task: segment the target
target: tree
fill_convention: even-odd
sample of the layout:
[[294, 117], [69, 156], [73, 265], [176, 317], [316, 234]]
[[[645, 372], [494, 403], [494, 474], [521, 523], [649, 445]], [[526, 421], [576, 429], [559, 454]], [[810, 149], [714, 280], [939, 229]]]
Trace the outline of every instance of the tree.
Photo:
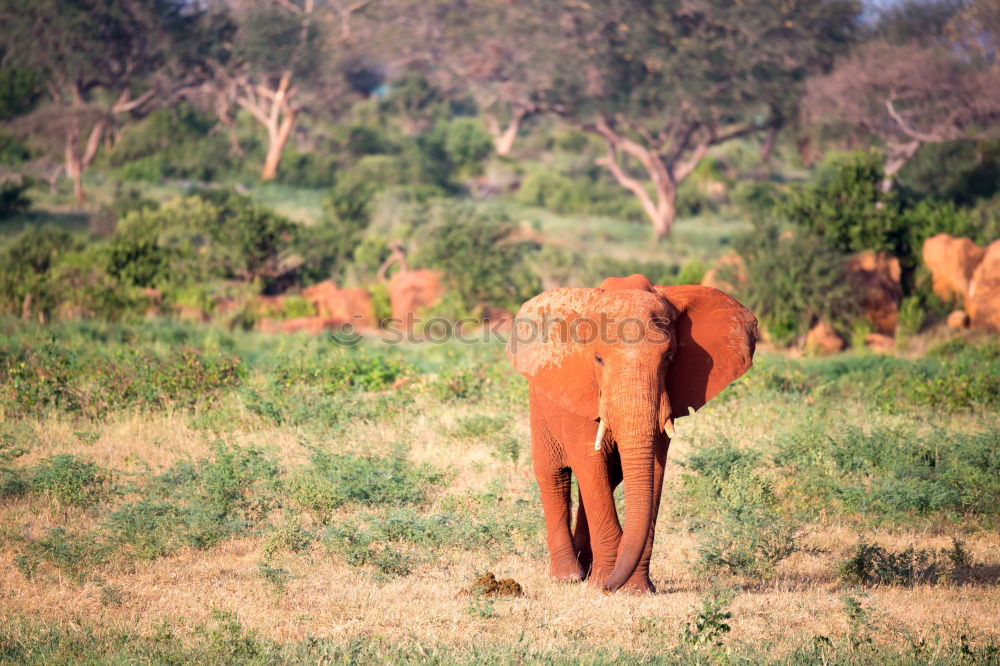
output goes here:
[[[552, 84], [553, 59], [548, 57], [554, 28], [550, 21], [559, 2], [497, 2], [493, 0], [382, 0], [373, 18], [379, 25], [379, 33], [370, 45], [372, 55], [389, 70], [416, 70], [435, 87], [453, 99], [464, 100], [471, 96], [492, 138], [495, 151], [501, 155], [510, 154], [523, 121], [545, 110], [541, 104], [543, 94]], [[396, 79], [408, 80], [404, 74]]]
[[30, 115], [28, 124], [44, 135], [58, 134], [62, 140], [66, 174], [73, 180], [76, 203], [84, 202], [83, 173], [95, 157], [103, 139], [111, 138], [113, 130], [128, 119], [170, 102], [203, 81], [205, 70], [199, 66], [199, 50], [206, 46], [205, 33], [199, 32], [204, 14], [185, 0], [135, 0], [125, 3], [112, 0], [0, 0], [0, 21], [5, 27], [0, 38], [0, 49], [4, 54], [4, 65], [23, 67], [39, 73], [53, 104]]
[[837, 125], [864, 132], [880, 141], [886, 156], [882, 189], [887, 192], [892, 189], [894, 178], [924, 144], [981, 138], [995, 129], [1000, 117], [1000, 68], [996, 64], [984, 66], [942, 46], [934, 47], [915, 44], [899, 45], [879, 41], [867, 44], [842, 60], [830, 74], [809, 80], [804, 107], [806, 115], [814, 122]]
[[635, 0], [607, 0], [566, 6], [548, 20], [562, 31], [548, 40], [559, 55], [553, 86], [542, 103], [575, 125], [604, 139], [607, 153], [599, 160], [621, 185], [637, 196], [658, 237], [668, 235], [675, 219], [677, 187], [693, 171], [712, 146], [771, 129], [782, 121], [807, 75], [822, 70], [850, 40], [859, 6], [851, 0], [793, 0], [781, 3], [716, 0], [680, 0], [652, 3]]
[[995, 63], [1000, 55], [1000, 5], [994, 0], [971, 0], [966, 2], [960, 11], [956, 12], [946, 26], [946, 33], [951, 43], [964, 48], [982, 58], [984, 62]]
[[[234, 104], [245, 110], [267, 130], [268, 142], [260, 177], [265, 181], [275, 179], [285, 146], [303, 109], [303, 88], [309, 88], [321, 98], [322, 88], [331, 82], [320, 80], [329, 69], [322, 61], [335, 57], [335, 51], [352, 37], [351, 17], [372, 0], [334, 1], [323, 3], [323, 12], [317, 9], [315, 0], [258, 0], [240, 15], [240, 26], [235, 39], [231, 61], [216, 63], [217, 109], [222, 123], [231, 126], [230, 108]], [[239, 151], [238, 145], [234, 143], [234, 151]], [[339, 22], [339, 30], [332, 27]]]

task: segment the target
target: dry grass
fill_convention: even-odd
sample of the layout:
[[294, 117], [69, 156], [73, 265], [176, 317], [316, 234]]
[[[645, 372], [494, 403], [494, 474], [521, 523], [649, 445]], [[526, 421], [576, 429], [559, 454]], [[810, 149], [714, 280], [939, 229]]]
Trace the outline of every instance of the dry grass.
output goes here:
[[[811, 406], [793, 401], [771, 406], [747, 400], [730, 400], [679, 422], [671, 457], [652, 570], [660, 594], [648, 596], [604, 595], [587, 585], [556, 584], [548, 579], [543, 544], [524, 553], [446, 548], [405, 576], [380, 581], [314, 544], [301, 553], [281, 552], [270, 561], [291, 574], [283, 591], [277, 591], [259, 575], [266, 536], [246, 536], [203, 550], [187, 549], [153, 561], [118, 561], [94, 571], [84, 583], [75, 583], [48, 568], [29, 581], [14, 564], [17, 547], [0, 548], [0, 625], [24, 619], [67, 628], [86, 623], [152, 633], [165, 622], [181, 633], [210, 622], [215, 609], [234, 611], [245, 626], [279, 642], [315, 637], [346, 641], [360, 637], [379, 637], [422, 646], [462, 646], [479, 643], [530, 644], [533, 649], [555, 653], [584, 646], [630, 650], [666, 649], [676, 644], [693, 608], [714, 583], [694, 567], [695, 538], [671, 513], [669, 505], [683, 469], [678, 465], [699, 442], [723, 435], [741, 447], [753, 447], [784, 421], [808, 417]], [[338, 435], [324, 436], [249, 419], [225, 437], [229, 442], [271, 451], [285, 470], [296, 469], [309, 459], [301, 439], [334, 451], [389, 451], [397, 442], [408, 446], [410, 459], [448, 472], [449, 483], [431, 500], [430, 511], [446, 496], [494, 487], [513, 497], [535, 501], [526, 413], [511, 413], [508, 430], [524, 443], [519, 461], [501, 461], [487, 444], [453, 435], [458, 420], [473, 414], [499, 415], [496, 408], [471, 403], [443, 405], [423, 396], [411, 410], [376, 423], [356, 423]], [[802, 550], [781, 563], [770, 582], [745, 584], [732, 605], [732, 632], [726, 639], [775, 655], [818, 635], [836, 639], [851, 633], [842, 598], [848, 589], [836, 576], [836, 566], [861, 538], [876, 539], [887, 547], [945, 548], [956, 528], [868, 528], [831, 518], [806, 527]], [[74, 435], [81, 424], [54, 415], [32, 424], [39, 444], [17, 464], [27, 466], [60, 452], [70, 452], [125, 474], [162, 470], [179, 461], [206, 457], [217, 434], [193, 428], [186, 413], [138, 414], [119, 414], [100, 426], [98, 439], [88, 445]], [[870, 588], [860, 593], [879, 631], [877, 641], [901, 645], [914, 637], [970, 635], [984, 641], [1000, 642], [1000, 596], [994, 579], [964, 585], [946, 584]], [[55, 509], [42, 498], [7, 501], [0, 516], [0, 535], [37, 535], [49, 527], [66, 526], [82, 529], [100, 524], [100, 516], [82, 509]], [[486, 569], [522, 583], [526, 596], [492, 602], [488, 618], [470, 609], [470, 598], [456, 594], [475, 573]], [[1000, 566], [1000, 533], [979, 529], [963, 536], [973, 561]], [[981, 417], [952, 417], [955, 427], [972, 427]], [[102, 589], [120, 590], [111, 604]], [[838, 407], [850, 414], [851, 404]]]

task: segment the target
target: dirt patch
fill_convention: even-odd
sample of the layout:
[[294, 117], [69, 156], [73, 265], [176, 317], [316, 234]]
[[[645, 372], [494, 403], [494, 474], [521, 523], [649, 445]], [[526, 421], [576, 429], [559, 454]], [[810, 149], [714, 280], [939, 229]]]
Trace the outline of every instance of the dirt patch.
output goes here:
[[478, 577], [470, 588], [463, 588], [460, 594], [488, 597], [520, 597], [524, 595], [523, 587], [512, 578], [506, 578], [498, 580], [492, 572], [487, 572]]

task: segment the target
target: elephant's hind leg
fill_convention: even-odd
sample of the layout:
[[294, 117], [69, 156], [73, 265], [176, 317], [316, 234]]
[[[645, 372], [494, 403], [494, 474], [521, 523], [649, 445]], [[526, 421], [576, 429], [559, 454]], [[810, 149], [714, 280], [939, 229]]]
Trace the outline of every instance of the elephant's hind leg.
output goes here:
[[573, 532], [573, 541], [578, 560], [585, 576], [589, 575], [592, 566], [593, 558], [589, 528], [585, 508], [583, 501], [582, 492], [578, 492], [578, 499], [576, 520]]

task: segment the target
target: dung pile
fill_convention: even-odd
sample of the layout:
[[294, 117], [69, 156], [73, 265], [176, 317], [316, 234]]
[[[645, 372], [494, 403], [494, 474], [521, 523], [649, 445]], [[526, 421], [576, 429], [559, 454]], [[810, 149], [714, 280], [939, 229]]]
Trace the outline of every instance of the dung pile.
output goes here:
[[492, 572], [486, 572], [477, 578], [471, 587], [467, 589], [463, 588], [460, 594], [488, 597], [520, 597], [524, 595], [523, 587], [517, 582], [510, 578], [506, 578], [498, 580]]

